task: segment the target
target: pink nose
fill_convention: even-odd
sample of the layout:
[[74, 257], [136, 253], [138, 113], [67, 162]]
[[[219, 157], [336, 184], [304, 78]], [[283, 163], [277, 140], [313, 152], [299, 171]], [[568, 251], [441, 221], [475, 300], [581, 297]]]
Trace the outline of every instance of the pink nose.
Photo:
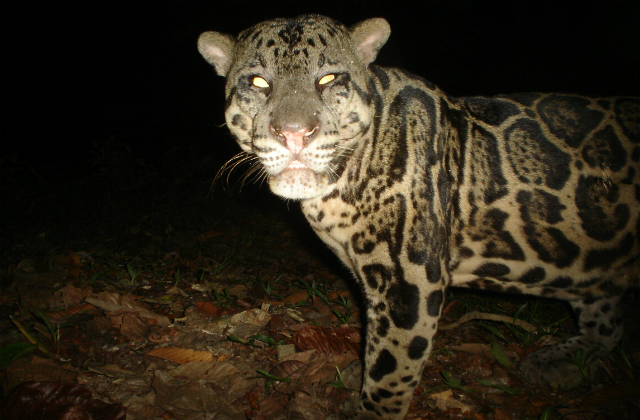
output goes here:
[[295, 155], [299, 154], [309, 143], [311, 139], [316, 133], [319, 130], [317, 125], [311, 131], [307, 127], [291, 124], [293, 125], [288, 125], [279, 130], [271, 126], [272, 133], [277, 137], [282, 140], [287, 149]]

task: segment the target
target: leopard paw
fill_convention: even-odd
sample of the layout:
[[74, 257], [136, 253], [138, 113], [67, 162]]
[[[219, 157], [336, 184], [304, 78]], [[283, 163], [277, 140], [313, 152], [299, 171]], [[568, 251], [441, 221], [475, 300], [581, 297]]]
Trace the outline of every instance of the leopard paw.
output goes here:
[[568, 390], [583, 385], [593, 378], [591, 363], [584, 364], [582, 370], [575, 362], [568, 358], [556, 359], [550, 358], [543, 349], [528, 356], [520, 365], [520, 369], [529, 381], [538, 384], [545, 384], [555, 389]]

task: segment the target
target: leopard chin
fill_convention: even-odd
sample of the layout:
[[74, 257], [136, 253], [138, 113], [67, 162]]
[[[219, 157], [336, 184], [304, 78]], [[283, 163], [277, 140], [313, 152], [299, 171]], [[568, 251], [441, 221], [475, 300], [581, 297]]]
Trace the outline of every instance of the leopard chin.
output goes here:
[[315, 198], [320, 196], [327, 190], [328, 180], [324, 175], [315, 172], [309, 168], [303, 165], [299, 166], [287, 167], [277, 175], [269, 177], [269, 187], [273, 193], [284, 198], [296, 200], [301, 200]]

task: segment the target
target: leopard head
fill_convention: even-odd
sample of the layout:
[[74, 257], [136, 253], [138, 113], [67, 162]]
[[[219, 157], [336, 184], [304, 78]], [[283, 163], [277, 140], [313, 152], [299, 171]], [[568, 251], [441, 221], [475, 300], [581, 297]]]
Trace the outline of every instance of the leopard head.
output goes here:
[[220, 75], [226, 77], [226, 123], [244, 151], [258, 158], [268, 178], [270, 188], [276, 194], [289, 199], [306, 199], [325, 195], [339, 178], [351, 153], [372, 123], [374, 111], [369, 89], [371, 76], [368, 67], [388, 38], [390, 31], [388, 23], [380, 18], [367, 20], [349, 28], [329, 18], [317, 15], [305, 15], [294, 19], [279, 19], [261, 23], [243, 32], [236, 38], [216, 32], [205, 32], [198, 39], [198, 50]]

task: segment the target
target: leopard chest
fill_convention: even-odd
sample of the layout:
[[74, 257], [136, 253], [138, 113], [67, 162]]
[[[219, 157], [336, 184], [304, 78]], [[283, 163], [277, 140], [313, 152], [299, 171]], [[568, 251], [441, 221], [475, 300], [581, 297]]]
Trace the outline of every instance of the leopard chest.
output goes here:
[[407, 239], [406, 231], [407, 210], [404, 196], [390, 189], [377, 196], [373, 192], [374, 188], [368, 188], [360, 197], [354, 198], [352, 193], [336, 188], [333, 192], [324, 197], [302, 201], [302, 210], [314, 231], [338, 256], [344, 263], [357, 274], [364, 265], [372, 263], [382, 264], [392, 268], [405, 253]]
[[302, 201], [301, 206], [303, 212], [311, 227], [325, 244], [351, 269], [355, 269], [354, 260], [350, 246], [353, 234], [361, 228], [358, 216], [359, 212], [355, 205], [349, 204], [340, 198], [338, 191], [336, 189], [334, 192], [325, 197], [306, 200]]

